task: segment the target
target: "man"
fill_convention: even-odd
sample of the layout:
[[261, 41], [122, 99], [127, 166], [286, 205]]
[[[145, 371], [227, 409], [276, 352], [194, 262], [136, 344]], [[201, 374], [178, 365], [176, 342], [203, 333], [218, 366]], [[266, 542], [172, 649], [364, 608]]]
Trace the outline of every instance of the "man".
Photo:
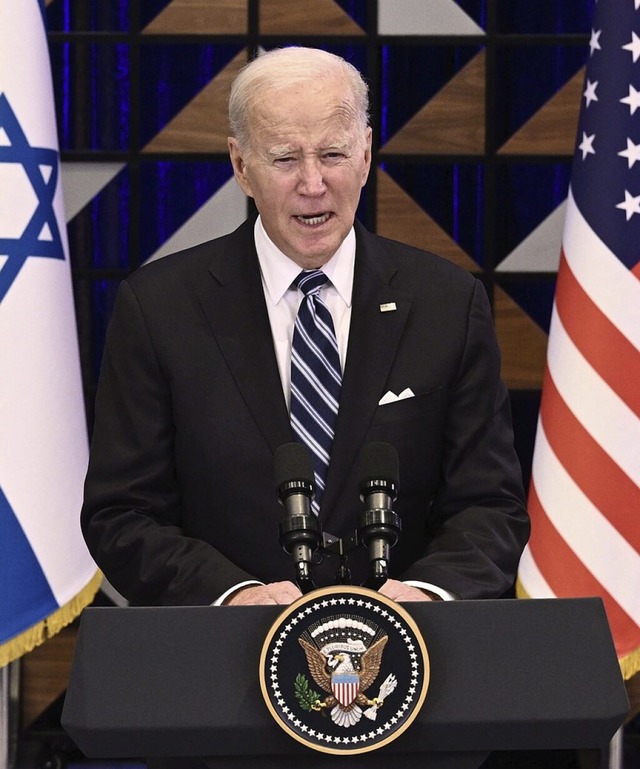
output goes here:
[[[290, 424], [292, 336], [303, 293], [294, 283], [301, 271], [321, 268], [329, 280], [318, 293], [332, 320], [339, 359], [339, 405], [319, 513], [323, 530], [344, 537], [356, 529], [361, 509], [357, 455], [367, 442], [384, 441], [397, 448], [400, 464], [399, 495], [394, 507], [402, 521], [402, 536], [392, 551], [391, 577], [380, 591], [397, 600], [497, 597], [510, 587], [529, 531], [518, 462], [514, 452], [507, 392], [499, 377], [499, 356], [485, 291], [475, 278], [434, 255], [374, 236], [353, 220], [371, 166], [371, 145], [366, 86], [356, 70], [340, 58], [315, 49], [291, 48], [267, 53], [248, 65], [235, 81], [230, 98], [230, 154], [236, 179], [245, 193], [254, 199], [259, 215], [229, 235], [143, 267], [122, 284], [114, 310], [103, 361], [82, 522], [89, 549], [113, 585], [135, 604], [288, 603], [298, 597], [291, 559], [278, 544], [277, 525], [284, 513], [276, 498], [273, 463], [274, 450], [299, 435]], [[327, 557], [312, 572], [318, 584], [332, 584], [337, 566]], [[349, 558], [355, 583], [363, 582], [369, 565], [363, 549]]]

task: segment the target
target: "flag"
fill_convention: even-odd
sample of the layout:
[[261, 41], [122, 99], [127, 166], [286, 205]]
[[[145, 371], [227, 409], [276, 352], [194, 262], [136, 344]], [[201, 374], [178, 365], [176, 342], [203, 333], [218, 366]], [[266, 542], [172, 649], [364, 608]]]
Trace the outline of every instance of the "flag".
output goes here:
[[602, 596], [623, 674], [628, 679], [640, 670], [640, 0], [609, 0], [597, 4], [591, 35], [564, 230], [535, 445], [529, 501], [533, 532], [520, 564], [517, 591], [520, 598]]
[[2, 0], [0, 7], [0, 667], [22, 655], [70, 622], [93, 597], [101, 578], [85, 546], [79, 524], [83, 480], [89, 458], [69, 260], [64, 219], [52, 84], [43, 11], [37, 0]]

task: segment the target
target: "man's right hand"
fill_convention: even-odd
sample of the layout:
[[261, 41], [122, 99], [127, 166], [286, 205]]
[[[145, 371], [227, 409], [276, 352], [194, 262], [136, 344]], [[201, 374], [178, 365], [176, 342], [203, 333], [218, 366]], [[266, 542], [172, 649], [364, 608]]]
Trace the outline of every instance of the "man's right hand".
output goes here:
[[301, 597], [302, 593], [296, 585], [288, 581], [272, 583], [264, 585], [257, 585], [245, 587], [230, 596], [225, 605], [243, 606], [252, 605], [271, 605], [275, 604], [286, 605]]

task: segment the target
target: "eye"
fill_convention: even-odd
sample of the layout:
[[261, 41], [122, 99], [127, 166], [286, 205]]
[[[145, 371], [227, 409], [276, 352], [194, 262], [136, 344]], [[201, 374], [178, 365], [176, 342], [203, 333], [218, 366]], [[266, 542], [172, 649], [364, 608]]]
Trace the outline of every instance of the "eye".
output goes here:
[[284, 157], [276, 158], [273, 163], [278, 166], [285, 167], [292, 164], [296, 159], [292, 156], [286, 156]]
[[331, 163], [340, 161], [346, 157], [344, 153], [337, 151], [333, 151], [324, 153], [323, 158], [325, 161]]

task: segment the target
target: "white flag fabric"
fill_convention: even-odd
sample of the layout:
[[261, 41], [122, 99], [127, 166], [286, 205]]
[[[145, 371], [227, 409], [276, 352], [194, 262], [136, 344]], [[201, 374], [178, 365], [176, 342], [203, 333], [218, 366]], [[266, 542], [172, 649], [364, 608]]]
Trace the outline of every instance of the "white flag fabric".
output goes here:
[[70, 269], [64, 215], [52, 84], [43, 9], [38, 0], [1, 0], [0, 5], [0, 667], [22, 655], [70, 622], [92, 599], [100, 584], [100, 575], [84, 544], [79, 525], [83, 481], [89, 457]]

